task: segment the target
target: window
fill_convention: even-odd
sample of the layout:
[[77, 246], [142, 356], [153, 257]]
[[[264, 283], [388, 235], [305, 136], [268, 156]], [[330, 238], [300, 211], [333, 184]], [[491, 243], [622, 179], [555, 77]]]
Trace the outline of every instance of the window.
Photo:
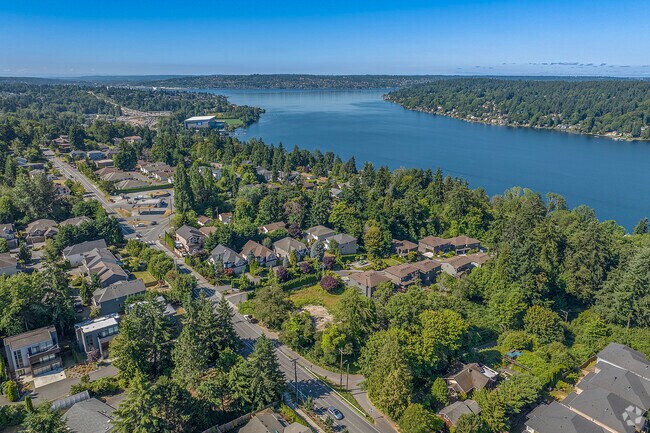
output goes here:
[[16, 369], [19, 369], [24, 367], [24, 365], [22, 357], [22, 353], [20, 350], [14, 352], [14, 359], [16, 367]]
[[40, 358], [39, 359], [38, 363], [42, 363], [50, 361], [56, 358], [56, 355], [54, 354], [50, 354]]

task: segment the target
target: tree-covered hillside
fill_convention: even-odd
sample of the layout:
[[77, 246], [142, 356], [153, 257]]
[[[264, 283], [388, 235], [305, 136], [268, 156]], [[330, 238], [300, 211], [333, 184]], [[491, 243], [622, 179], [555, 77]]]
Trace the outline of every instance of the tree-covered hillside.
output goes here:
[[456, 79], [440, 80], [425, 84], [412, 86], [391, 92], [386, 96], [387, 100], [398, 103], [406, 108], [473, 121], [500, 125], [545, 128], [575, 132], [645, 140], [650, 139], [650, 82], [626, 80], [570, 81], [522, 80], [476, 78], [460, 78]]

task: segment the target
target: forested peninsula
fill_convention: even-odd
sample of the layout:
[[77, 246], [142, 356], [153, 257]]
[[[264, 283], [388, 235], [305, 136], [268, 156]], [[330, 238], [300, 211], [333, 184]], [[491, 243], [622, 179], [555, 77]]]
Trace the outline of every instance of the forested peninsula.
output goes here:
[[537, 80], [474, 78], [457, 78], [440, 80], [401, 88], [385, 95], [385, 100], [397, 103], [408, 109], [452, 117], [468, 121], [507, 126], [539, 128], [633, 140], [650, 140], [650, 82], [630, 80], [598, 80], [590, 81], [568, 80]]

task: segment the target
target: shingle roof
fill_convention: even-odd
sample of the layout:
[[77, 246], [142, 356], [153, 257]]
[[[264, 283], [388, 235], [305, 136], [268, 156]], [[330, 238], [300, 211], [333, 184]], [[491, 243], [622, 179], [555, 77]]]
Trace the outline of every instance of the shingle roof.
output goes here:
[[419, 240], [419, 242], [428, 246], [435, 247], [439, 247], [443, 246], [448, 245], [450, 244], [449, 240], [443, 238], [432, 236], [427, 236]]
[[114, 408], [92, 397], [91, 399], [79, 402], [75, 404], [65, 413], [64, 418], [70, 431], [76, 433], [105, 433], [113, 430], [113, 426], [111, 423], [113, 416]]
[[187, 225], [183, 225], [183, 226], [176, 230], [176, 235], [186, 240], [187, 240], [194, 236], [197, 236], [201, 238], [205, 237], [205, 236], [200, 230], [193, 227]]
[[52, 228], [56, 226], [56, 221], [49, 219], [40, 219], [34, 221], [27, 225], [26, 230], [29, 234], [37, 230], [40, 231], [45, 231]]
[[327, 241], [331, 242], [332, 241], [336, 241], [339, 245], [348, 244], [346, 243], [356, 242], [356, 238], [350, 235], [344, 233], [340, 233], [332, 236], [327, 239]]
[[211, 252], [211, 256], [215, 261], [220, 260], [225, 263], [235, 263], [239, 260], [247, 260], [239, 254], [233, 250], [227, 247], [222, 245], [218, 245], [218, 246], [214, 248]]
[[7, 252], [8, 253], [0, 253], [0, 269], [11, 268], [17, 267], [18, 263], [17, 259], [12, 256], [11, 255], [11, 254]]
[[650, 362], [645, 355], [628, 347], [618, 343], [611, 343], [597, 354], [598, 359], [616, 366], [630, 371], [650, 381]]
[[537, 407], [528, 415], [528, 419], [525, 424], [539, 433], [609, 433], [608, 431], [583, 417], [573, 412], [559, 403], [554, 401], [549, 404], [543, 404]]
[[385, 269], [384, 272], [394, 275], [400, 278], [403, 278], [411, 274], [419, 272], [419, 269], [409, 263], [403, 263], [401, 264], [392, 266]]
[[320, 225], [306, 229], [306, 233], [307, 233], [313, 236], [316, 236], [331, 235], [335, 234], [335, 231], [327, 227]]
[[480, 365], [476, 363], [471, 363], [464, 366], [462, 370], [454, 375], [450, 376], [449, 379], [453, 379], [456, 383], [452, 385], [455, 390], [467, 394], [473, 390], [479, 390], [485, 387], [489, 383], [490, 379], [482, 373]]
[[89, 222], [90, 222], [90, 218], [89, 218], [85, 216], [80, 216], [82, 217], [75, 217], [67, 219], [58, 224], [60, 225], [58, 226], [62, 227], [70, 225], [78, 226], [84, 223]]
[[350, 274], [349, 278], [355, 281], [364, 287], [368, 287], [373, 288], [382, 282], [390, 281], [390, 279], [379, 272], [372, 270], [359, 273], [354, 273]]
[[426, 259], [415, 263], [413, 263], [413, 266], [421, 271], [421, 272], [426, 274], [435, 270], [439, 270], [441, 267], [441, 263], [435, 260], [428, 260]]
[[249, 251], [253, 251], [254, 256], [257, 258], [261, 257], [265, 259], [274, 254], [270, 249], [256, 242], [249, 240], [244, 246], [241, 252], [241, 256], [248, 257]]
[[139, 279], [128, 281], [118, 281], [104, 288], [97, 289], [94, 293], [93, 296], [98, 304], [99, 303], [130, 296], [145, 292], [146, 290], [143, 280]]
[[276, 250], [279, 249], [285, 252], [289, 253], [292, 251], [303, 251], [309, 249], [306, 245], [299, 241], [290, 237], [285, 237], [285, 238], [278, 240], [273, 245]]
[[99, 240], [87, 241], [73, 245], [63, 249], [63, 256], [68, 257], [74, 255], [87, 253], [95, 249], [103, 248], [107, 247], [106, 243], [104, 239], [97, 239]]
[[450, 244], [456, 247], [461, 246], [465, 246], [475, 244], [480, 244], [480, 240], [466, 236], [462, 235], [463, 236], [458, 236], [451, 238], [448, 240]]
[[464, 401], [457, 401], [444, 408], [440, 410], [439, 414], [444, 417], [445, 417], [454, 425], [456, 425], [461, 415], [466, 414], [478, 414], [482, 411], [480, 407], [476, 401], [469, 399]]

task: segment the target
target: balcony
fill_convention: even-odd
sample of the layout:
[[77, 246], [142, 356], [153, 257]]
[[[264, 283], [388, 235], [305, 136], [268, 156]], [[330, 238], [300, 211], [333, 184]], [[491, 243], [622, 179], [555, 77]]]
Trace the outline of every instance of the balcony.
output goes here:
[[30, 353], [28, 359], [29, 359], [29, 363], [32, 364], [37, 363], [40, 358], [44, 356], [46, 356], [50, 354], [56, 354], [60, 352], [60, 348], [58, 344], [56, 344], [46, 348], [42, 351], [34, 353]]

